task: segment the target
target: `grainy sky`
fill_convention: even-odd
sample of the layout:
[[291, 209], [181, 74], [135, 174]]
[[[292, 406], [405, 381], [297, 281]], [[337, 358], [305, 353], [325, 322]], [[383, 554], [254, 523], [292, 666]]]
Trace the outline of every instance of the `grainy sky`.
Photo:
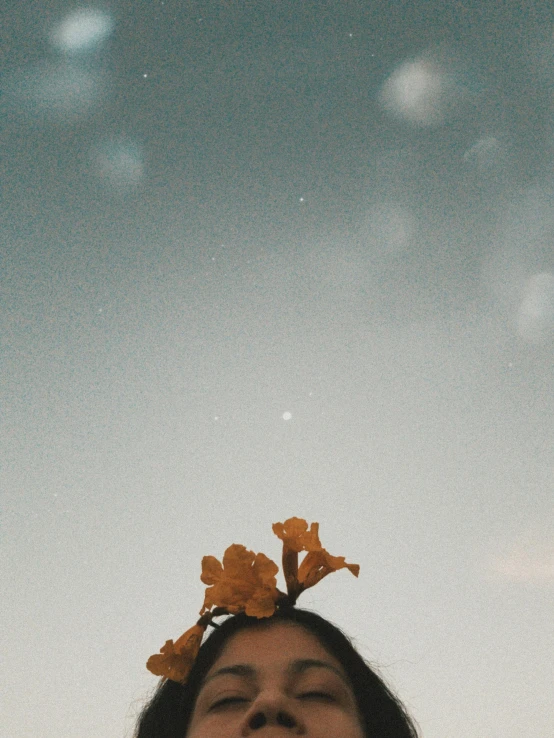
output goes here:
[[399, 692], [428, 738], [551, 738], [554, 734], [554, 250], [554, 13], [551, 3], [437, 2], [164, 1], [90, 4], [28, 0], [2, 8], [1, 306], [1, 737], [9, 738], [111, 738], [131, 735], [137, 713], [157, 682], [145, 669], [146, 658], [194, 623], [203, 600], [200, 559], [238, 542], [278, 560], [281, 547], [270, 525], [294, 515], [320, 522], [321, 540], [330, 552], [362, 565], [359, 580], [339, 571], [305, 596], [303, 603], [340, 624]]

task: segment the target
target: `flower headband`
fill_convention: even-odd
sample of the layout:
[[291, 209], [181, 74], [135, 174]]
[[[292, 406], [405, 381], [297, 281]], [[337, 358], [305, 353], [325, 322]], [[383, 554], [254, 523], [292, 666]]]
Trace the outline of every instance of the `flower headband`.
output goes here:
[[[273, 523], [272, 530], [283, 541], [282, 565], [288, 593], [281, 592], [276, 585], [277, 565], [262, 553], [255, 554], [239, 544], [233, 544], [225, 550], [222, 564], [213, 556], [203, 556], [201, 579], [207, 586], [203, 605], [198, 622], [175, 641], [168, 640], [159, 652], [148, 659], [147, 669], [157, 676], [181, 683], [185, 682], [198, 654], [207, 625], [218, 626], [212, 622], [214, 617], [243, 612], [247, 615], [259, 618], [270, 617], [278, 607], [294, 606], [299, 595], [305, 590], [315, 585], [331, 572], [346, 568], [357, 577], [359, 573], [359, 565], [346, 563], [344, 558], [332, 556], [322, 547], [318, 535], [319, 523], [312, 523], [309, 529], [306, 520], [293, 517], [282, 523]], [[298, 553], [306, 550], [306, 555], [299, 566]]]

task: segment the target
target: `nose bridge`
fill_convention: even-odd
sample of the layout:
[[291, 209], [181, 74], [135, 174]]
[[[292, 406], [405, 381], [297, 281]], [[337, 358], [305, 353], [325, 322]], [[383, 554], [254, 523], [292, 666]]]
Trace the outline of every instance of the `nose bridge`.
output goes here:
[[284, 685], [277, 683], [272, 683], [261, 688], [252, 705], [253, 709], [267, 713], [268, 718], [274, 716], [285, 709], [291, 709], [290, 698], [286, 693]]
[[290, 729], [292, 734], [303, 734], [302, 723], [293, 699], [287, 693], [283, 684], [273, 683], [262, 687], [250, 706], [244, 720], [244, 729], [241, 735], [250, 736], [265, 725], [276, 725]]

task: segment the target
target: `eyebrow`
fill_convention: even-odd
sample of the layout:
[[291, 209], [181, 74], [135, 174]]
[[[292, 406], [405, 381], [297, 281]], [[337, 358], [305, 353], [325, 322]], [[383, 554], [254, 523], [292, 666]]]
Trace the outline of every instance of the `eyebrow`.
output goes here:
[[[288, 666], [287, 671], [289, 674], [296, 675], [301, 674], [312, 668], [323, 668], [332, 672], [336, 675], [350, 688], [350, 684], [344, 674], [331, 663], [317, 659], [297, 659]], [[202, 686], [219, 676], [228, 675], [228, 674], [243, 677], [252, 680], [256, 677], [257, 671], [255, 667], [249, 664], [235, 664], [228, 666], [222, 667], [204, 680]]]

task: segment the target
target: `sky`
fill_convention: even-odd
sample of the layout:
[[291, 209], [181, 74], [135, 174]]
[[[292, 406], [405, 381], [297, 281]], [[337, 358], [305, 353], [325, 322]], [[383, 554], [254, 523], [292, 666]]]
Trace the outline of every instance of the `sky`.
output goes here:
[[181, 1], [84, 3], [31, 0], [2, 8], [0, 73], [2, 133], [0, 235], [1, 488], [0, 733], [7, 738], [131, 738], [136, 718], [158, 681], [145, 668], [146, 659], [193, 624], [203, 601], [200, 560], [238, 542], [277, 561], [282, 549], [270, 526], [295, 515], [319, 523], [323, 546], [361, 567], [357, 581], [346, 571], [334, 573], [298, 602], [339, 624], [400, 695], [426, 738], [551, 738], [554, 733], [554, 422], [554, 12], [550, 2], [496, 3]]

